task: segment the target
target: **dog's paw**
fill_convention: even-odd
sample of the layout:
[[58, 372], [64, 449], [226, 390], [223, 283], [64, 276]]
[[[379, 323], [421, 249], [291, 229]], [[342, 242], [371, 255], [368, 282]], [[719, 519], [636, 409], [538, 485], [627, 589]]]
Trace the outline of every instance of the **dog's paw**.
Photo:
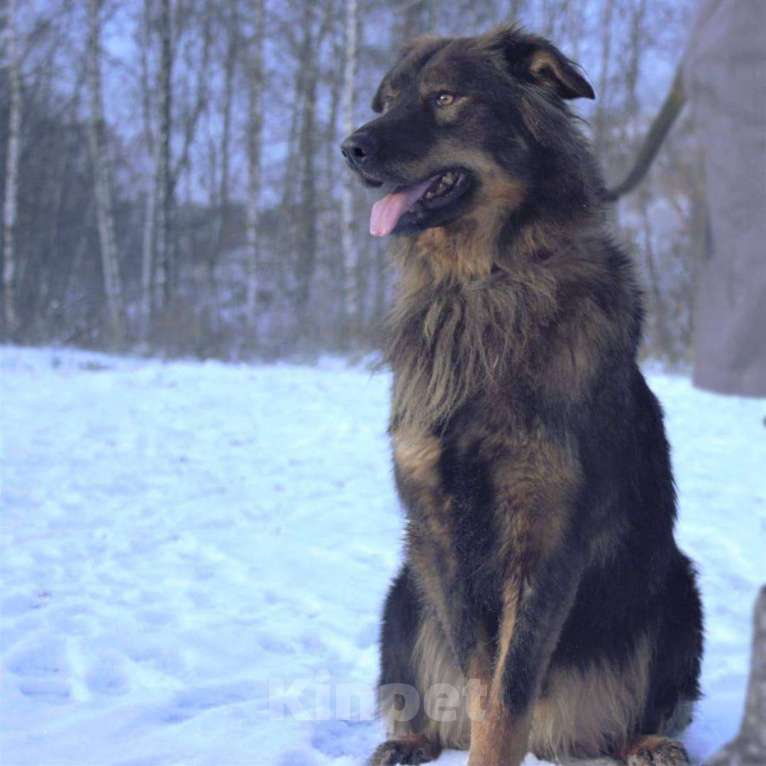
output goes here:
[[686, 750], [680, 742], [662, 736], [648, 736], [641, 739], [633, 745], [625, 755], [626, 766], [689, 766], [690, 761]]
[[430, 762], [439, 756], [441, 748], [431, 742], [424, 737], [417, 736], [388, 740], [380, 745], [375, 751], [369, 761], [369, 766], [392, 766], [396, 764], [417, 765]]

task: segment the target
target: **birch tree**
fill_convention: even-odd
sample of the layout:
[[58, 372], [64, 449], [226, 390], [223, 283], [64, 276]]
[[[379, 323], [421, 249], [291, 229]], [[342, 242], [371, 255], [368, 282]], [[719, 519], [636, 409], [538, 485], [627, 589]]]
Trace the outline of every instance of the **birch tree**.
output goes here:
[[315, 165], [316, 161], [316, 100], [318, 81], [318, 59], [322, 36], [316, 30], [317, 8], [311, 3], [307, 7], [299, 64], [304, 73], [304, 89], [297, 146], [300, 169], [300, 218], [298, 225], [296, 274], [297, 288], [294, 296], [299, 335], [309, 332], [308, 321], [309, 303], [313, 278], [315, 273], [317, 249], [317, 205]]
[[224, 66], [223, 99], [222, 109], [221, 166], [220, 183], [218, 193], [218, 202], [220, 206], [220, 213], [215, 247], [212, 250], [210, 267], [211, 281], [215, 259], [221, 251], [229, 219], [230, 198], [231, 184], [230, 180], [232, 105], [234, 92], [234, 83], [239, 53], [241, 32], [240, 27], [241, 20], [237, 3], [233, 2], [227, 10], [225, 18], [225, 26], [227, 39]]
[[16, 22], [16, 0], [7, 0], [5, 26], [5, 48], [7, 60], [9, 87], [9, 106], [8, 139], [5, 168], [5, 189], [3, 223], [3, 288], [5, 331], [8, 338], [14, 335], [17, 323], [15, 307], [14, 281], [16, 250], [16, 233], [18, 190], [19, 149], [21, 118], [21, 84], [19, 50]]
[[247, 320], [252, 324], [255, 318], [257, 293], [259, 249], [258, 236], [258, 222], [259, 196], [261, 181], [262, 99], [264, 86], [263, 55], [265, 20], [265, 9], [264, 0], [254, 0], [253, 5], [254, 18], [253, 23], [253, 31], [248, 52], [248, 99], [247, 152], [248, 172], [246, 210], [246, 240], [248, 256], [246, 299]]
[[508, 18], [513, 22], [518, 22], [521, 16], [522, 11], [525, 4], [525, 0], [510, 0], [508, 7]]
[[151, 0], [145, 0], [139, 22], [139, 55], [141, 78], [141, 101], [144, 139], [152, 164], [151, 177], [146, 192], [142, 239], [141, 280], [140, 294], [141, 316], [141, 338], [147, 340], [150, 331], [154, 306], [155, 234], [159, 176], [157, 171], [158, 167], [157, 149], [153, 127], [154, 100], [150, 67], [152, 45], [151, 22]]
[[90, 96], [89, 140], [95, 183], [95, 197], [104, 291], [112, 341], [119, 344], [124, 338], [124, 320], [121, 284], [117, 252], [112, 195], [112, 179], [111, 164], [106, 143], [101, 73], [101, 0], [88, 0], [88, 77]]
[[593, 137], [594, 148], [597, 156], [601, 157], [606, 145], [608, 92], [612, 41], [613, 35], [612, 22], [614, 6], [613, 0], [604, 0], [601, 16], [601, 56], [598, 86], [596, 90], [597, 95]]
[[168, 304], [171, 295], [170, 262], [172, 219], [172, 189], [171, 168], [172, 88], [173, 48], [171, 10], [171, 0], [160, 0], [158, 26], [160, 45], [160, 56], [158, 82], [158, 122], [156, 178], [157, 197], [156, 208], [156, 240], [155, 244], [157, 305]]
[[[357, 285], [356, 281], [357, 265], [354, 237], [354, 208], [353, 179], [351, 173], [342, 174], [341, 205], [341, 242], [343, 258], [343, 275], [345, 318], [345, 333], [347, 341], [351, 342], [356, 331], [359, 314]], [[343, 119], [343, 135], [348, 136], [355, 127], [354, 108], [355, 83], [358, 64], [358, 0], [345, 0], [345, 36], [342, 105]]]
[[[637, 130], [648, 117], [644, 95], [667, 86], [655, 81], [667, 67], [646, 65], [655, 54], [671, 65], [685, 36], [693, 0], [497, 0], [477, 5], [470, 1], [396, 0], [388, 5], [351, 0], [281, 3], [258, 0], [137, 0], [129, 5], [97, 0], [34, 3], [0, 0], [0, 46], [2, 50], [2, 232], [0, 236], [0, 327], [44, 341], [107, 342], [107, 302], [136, 295], [140, 333], [149, 349], [226, 354], [242, 347], [242, 330], [270, 327], [267, 335], [246, 347], [286, 351], [372, 343], [389, 300], [393, 280], [383, 243], [370, 241], [361, 224], [361, 191], [339, 164], [338, 140], [366, 119], [368, 98], [405, 41], [424, 31], [444, 35], [479, 33], [513, 13], [534, 30], [545, 32], [583, 64], [597, 81], [599, 100], [585, 111], [609, 178], [625, 172]], [[689, 190], [702, 182], [690, 155], [695, 145], [685, 131], [674, 132], [645, 194], [625, 203], [624, 234], [634, 242], [645, 266], [653, 319], [648, 325], [648, 349], [668, 352], [656, 328], [666, 319], [685, 311], [697, 262], [686, 231], [705, 216], [688, 213]], [[118, 35], [117, 66], [106, 65], [108, 10], [119, 24], [134, 19], [134, 36]], [[113, 83], [122, 92], [121, 121], [103, 121]], [[673, 209], [675, 219], [648, 215], [659, 202]], [[368, 12], [379, 33], [363, 36], [362, 15]], [[674, 349], [688, 347], [675, 322], [670, 337]], [[236, 294], [245, 327], [227, 310]], [[89, 34], [92, 20], [104, 42]], [[643, 173], [657, 146], [643, 157]], [[225, 252], [234, 243], [243, 246], [243, 252]]]

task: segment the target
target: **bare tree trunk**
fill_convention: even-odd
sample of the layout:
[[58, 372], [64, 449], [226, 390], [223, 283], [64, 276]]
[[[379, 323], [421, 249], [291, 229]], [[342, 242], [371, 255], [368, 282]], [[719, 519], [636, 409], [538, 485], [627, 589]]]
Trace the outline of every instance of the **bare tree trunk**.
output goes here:
[[[164, 21], [160, 22], [162, 46], [161, 85], [160, 90], [166, 94], [160, 120], [167, 122], [168, 145], [166, 150], [160, 144], [161, 158], [167, 154], [167, 189], [162, 185], [165, 212], [162, 216], [166, 230], [165, 246], [164, 293], [165, 306], [169, 306], [175, 294], [179, 273], [177, 254], [179, 241], [174, 224], [176, 201], [176, 188], [183, 173], [191, 169], [191, 150], [194, 143], [200, 119], [208, 103], [210, 72], [210, 55], [213, 33], [211, 0], [207, 0], [204, 6], [202, 37], [202, 55], [196, 79], [194, 101], [179, 121], [179, 126], [182, 130], [181, 148], [177, 159], [173, 165], [170, 139], [172, 132], [172, 104], [174, 99], [172, 74], [174, 61], [175, 41], [179, 39], [182, 25], [178, 20], [184, 13], [183, 3], [176, 4], [176, 24], [175, 35], [171, 32], [172, 20], [168, 17], [169, 24], [166, 30]], [[162, 159], [161, 166], [166, 163]]]
[[154, 306], [153, 293], [154, 289], [155, 247], [155, 241], [157, 209], [158, 175], [155, 168], [147, 192], [145, 204], [144, 222], [142, 238], [141, 299], [141, 336], [145, 341], [148, 337], [151, 329]]
[[171, 267], [170, 260], [173, 198], [170, 162], [170, 150], [172, 103], [172, 74], [173, 58], [171, 6], [170, 0], [160, 0], [159, 25], [160, 47], [159, 86], [157, 160], [156, 245], [156, 284], [158, 305], [168, 306], [171, 296]]
[[224, 68], [223, 117], [221, 144], [221, 172], [219, 194], [219, 200], [222, 208], [221, 223], [222, 228], [225, 228], [229, 202], [230, 188], [230, 155], [232, 108], [235, 70], [239, 51], [240, 19], [236, 4], [232, 4], [227, 21], [227, 49]]
[[324, 145], [324, 168], [321, 175], [325, 180], [325, 187], [324, 192], [330, 200], [334, 192], [340, 154], [338, 146], [339, 142], [338, 129], [338, 117], [341, 113], [341, 132], [344, 127], [342, 123], [342, 80], [345, 63], [344, 56], [344, 41], [345, 29], [342, 29], [338, 40], [334, 41], [331, 55], [334, 65], [328, 68], [325, 75], [325, 79], [329, 93], [329, 103], [326, 127], [322, 138]]
[[432, 19], [433, 13], [432, 0], [406, 0], [398, 16], [399, 21], [395, 36], [397, 43], [405, 43], [421, 34], [432, 32]]
[[572, 58], [576, 61], [580, 61], [582, 46], [587, 39], [586, 24], [587, 11], [578, 3], [573, 3], [569, 2], [567, 9], [567, 18], [565, 21], [565, 27], [568, 49]]
[[525, 0], [510, 0], [508, 7], [508, 16], [511, 22], [517, 22], [520, 20], [520, 16], [523, 9], [526, 4]]
[[328, 2], [324, 7], [308, 4], [300, 55], [300, 66], [305, 70], [304, 93], [298, 142], [298, 151], [300, 162], [300, 174], [301, 206], [297, 242], [296, 287], [294, 298], [295, 315], [298, 323], [297, 332], [298, 339], [310, 342], [316, 338], [317, 325], [309, 320], [313, 284], [316, 271], [318, 248], [318, 210], [316, 160], [319, 132], [317, 125], [317, 95], [319, 87], [321, 49], [333, 19], [334, 3]]
[[295, 80], [293, 106], [287, 140], [287, 156], [285, 166], [284, 181], [281, 201], [282, 207], [286, 210], [294, 204], [296, 197], [296, 180], [299, 174], [299, 163], [298, 140], [302, 110], [302, 106], [305, 96], [305, 86], [306, 76], [303, 68], [299, 66]]
[[652, 310], [653, 327], [656, 332], [659, 349], [655, 348], [651, 351], [659, 356], [664, 355], [674, 360], [674, 352], [671, 333], [669, 328], [668, 313], [661, 286], [661, 278], [657, 264], [651, 238], [651, 227], [646, 196], [642, 194], [642, 198], [638, 202], [639, 212], [641, 217], [645, 260], [650, 290], [650, 303]]
[[[354, 199], [351, 173], [345, 173], [342, 177], [341, 204], [341, 242], [343, 257], [343, 268], [345, 336], [347, 342], [352, 343], [356, 333], [359, 315], [357, 281], [357, 263], [354, 236]], [[356, 74], [358, 63], [358, 0], [345, 0], [345, 33], [343, 87], [343, 136], [349, 135], [354, 127], [354, 102]]]
[[[66, 210], [70, 200], [71, 187], [70, 181], [77, 165], [75, 159], [74, 146], [80, 143], [79, 139], [71, 138], [66, 141], [55, 170], [55, 188], [49, 215], [45, 217], [49, 222], [49, 231], [45, 250], [50, 264], [60, 264], [61, 268], [45, 268], [37, 281], [39, 285], [39, 316], [43, 331], [48, 332], [64, 317], [61, 310], [65, 295], [62, 287], [70, 279], [71, 271], [74, 265], [73, 251], [77, 251], [60, 234], [71, 222]], [[81, 61], [78, 70], [71, 98], [64, 111], [69, 124], [79, 124], [83, 91], [87, 92], [87, 61]], [[90, 221], [94, 195], [90, 194], [86, 209], [82, 211], [82, 221]]]
[[150, 70], [150, 53], [152, 46], [151, 23], [151, 0], [144, 0], [141, 22], [140, 47], [142, 102], [142, 115], [144, 127], [144, 137], [152, 162], [152, 175], [146, 193], [142, 240], [140, 317], [141, 325], [140, 335], [145, 342], [148, 338], [152, 323], [152, 313], [154, 308], [155, 232], [158, 192], [158, 160], [152, 124], [153, 103]]
[[312, 334], [313, 328], [309, 326], [308, 318], [312, 284], [315, 271], [318, 239], [315, 159], [316, 151], [316, 98], [318, 83], [318, 58], [321, 45], [321, 34], [315, 32], [317, 9], [312, 3], [307, 8], [303, 39], [301, 47], [300, 65], [305, 71], [305, 88], [298, 142], [298, 154], [301, 166], [300, 173], [301, 208], [298, 229], [296, 277], [297, 285], [295, 296], [295, 313], [298, 320], [298, 334], [305, 337]]
[[190, 110], [184, 117], [182, 124], [183, 129], [180, 154], [175, 165], [170, 167], [170, 174], [171, 196], [174, 200], [175, 189], [182, 173], [189, 168], [191, 159], [191, 148], [194, 142], [200, 119], [208, 103], [210, 73], [209, 69], [211, 48], [213, 33], [212, 17], [209, 6], [212, 0], [207, 0], [208, 6], [204, 19], [202, 35], [202, 56], [197, 77], [195, 98]]
[[19, 54], [16, 24], [16, 0], [7, 0], [5, 26], [5, 38], [10, 94], [7, 150], [5, 172], [5, 189], [3, 223], [3, 289], [5, 332], [7, 338], [12, 338], [16, 332], [17, 320], [15, 308], [14, 279], [16, 252], [16, 235], [21, 114], [21, 84]]
[[207, 268], [207, 276], [208, 306], [216, 301], [216, 264], [225, 246], [225, 240], [229, 224], [230, 190], [230, 156], [232, 115], [232, 107], [234, 91], [234, 82], [240, 46], [240, 16], [237, 2], [232, 2], [227, 10], [225, 23], [227, 40], [224, 67], [223, 95], [220, 173], [217, 204], [219, 212], [216, 224], [215, 241], [209, 249]]
[[294, 255], [297, 249], [298, 229], [299, 222], [295, 220], [294, 212], [297, 206], [298, 192], [298, 184], [300, 173], [299, 136], [305, 96], [307, 75], [305, 67], [300, 63], [305, 59], [306, 37], [306, 25], [308, 21], [304, 20], [303, 40], [296, 48], [294, 54], [299, 64], [295, 68], [294, 85], [286, 149], [281, 196], [281, 209], [288, 221], [280, 235], [280, 249], [283, 257], [278, 260], [276, 266], [276, 278], [279, 291], [291, 297], [295, 287], [295, 262]]
[[627, 95], [627, 115], [632, 122], [639, 113], [638, 84], [644, 46], [645, 35], [647, 0], [635, 0], [635, 6], [632, 13], [630, 24], [628, 54], [628, 64], [625, 68], [625, 76]]
[[601, 44], [601, 59], [594, 126], [594, 148], [597, 156], [603, 161], [603, 154], [606, 137], [607, 122], [606, 118], [607, 100], [607, 94], [609, 79], [609, 68], [611, 56], [611, 48], [613, 32], [612, 27], [613, 8], [614, 4], [613, 0], [605, 0], [602, 11], [601, 22], [602, 37]]
[[[346, 332], [344, 286], [344, 255], [342, 243], [344, 177], [338, 173], [340, 158], [339, 146], [340, 136], [345, 127], [343, 116], [343, 77], [345, 65], [345, 37], [344, 8], [341, 8], [338, 29], [333, 31], [333, 40], [330, 54], [332, 65], [326, 69], [323, 79], [326, 86], [329, 103], [325, 130], [322, 139], [324, 146], [324, 165], [320, 172], [320, 178], [324, 180], [322, 198], [326, 202], [324, 211], [326, 216], [324, 236], [326, 242], [339, 241], [339, 246], [326, 252], [326, 266], [331, 288], [335, 294], [327, 297], [337, 309], [331, 316], [334, 339], [343, 345]], [[357, 294], [362, 296], [362, 260], [357, 249]], [[340, 181], [340, 196], [336, 202], [335, 191]]]
[[125, 331], [121, 284], [117, 252], [112, 195], [112, 183], [111, 162], [106, 144], [101, 75], [101, 22], [100, 18], [101, 0], [89, 0], [88, 70], [91, 101], [91, 113], [89, 123], [89, 140], [95, 180], [95, 192], [104, 289], [112, 342], [119, 343], [123, 341]]
[[248, 170], [246, 221], [246, 236], [248, 256], [247, 288], [246, 293], [246, 308], [248, 320], [252, 325], [255, 320], [257, 296], [259, 248], [258, 243], [258, 206], [261, 181], [262, 95], [264, 86], [263, 69], [263, 49], [265, 22], [265, 13], [264, 0], [253, 0], [254, 26], [252, 39], [249, 47], [248, 68], [248, 82], [249, 106], [247, 144]]
[[543, 15], [542, 35], [556, 41], [559, 45], [563, 44], [564, 33], [566, 26], [567, 17], [569, 12], [570, 0], [545, 0], [542, 7]]

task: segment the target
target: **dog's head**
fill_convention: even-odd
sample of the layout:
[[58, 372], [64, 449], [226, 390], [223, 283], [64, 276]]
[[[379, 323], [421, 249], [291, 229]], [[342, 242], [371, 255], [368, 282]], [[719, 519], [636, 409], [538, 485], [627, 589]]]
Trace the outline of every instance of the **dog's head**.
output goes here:
[[564, 99], [595, 97], [592, 89], [573, 63], [548, 41], [509, 27], [478, 37], [458, 38], [421, 37], [412, 42], [382, 81], [371, 106], [381, 115], [355, 131], [342, 143], [342, 153], [351, 167], [368, 187], [379, 187], [386, 193], [373, 207], [369, 228], [373, 235], [410, 234], [457, 221], [479, 205], [505, 200], [507, 207], [522, 203], [532, 177], [540, 174], [541, 151], [547, 141], [557, 142], [556, 131], [569, 130]]

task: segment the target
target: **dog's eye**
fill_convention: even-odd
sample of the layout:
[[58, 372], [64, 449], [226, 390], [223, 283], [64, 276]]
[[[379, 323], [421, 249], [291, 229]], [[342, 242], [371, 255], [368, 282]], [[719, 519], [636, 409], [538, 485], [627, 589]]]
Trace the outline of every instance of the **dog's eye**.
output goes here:
[[449, 92], [443, 91], [437, 94], [434, 98], [434, 103], [439, 107], [445, 107], [449, 106], [453, 104], [457, 96]]

